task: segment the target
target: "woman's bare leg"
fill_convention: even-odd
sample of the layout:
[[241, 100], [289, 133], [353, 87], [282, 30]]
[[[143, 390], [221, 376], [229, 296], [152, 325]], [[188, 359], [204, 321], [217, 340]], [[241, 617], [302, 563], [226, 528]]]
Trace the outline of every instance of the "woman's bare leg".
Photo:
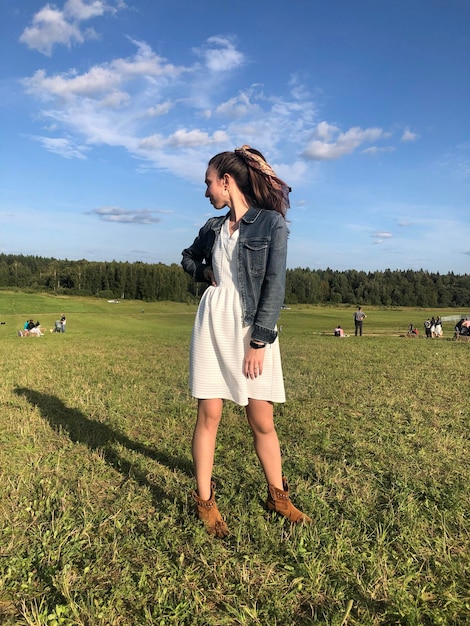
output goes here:
[[202, 399], [198, 401], [198, 407], [197, 420], [193, 436], [192, 445], [192, 453], [196, 477], [197, 489], [197, 493], [202, 500], [208, 500], [211, 496], [211, 479], [214, 460], [216, 437], [222, 413], [222, 400], [218, 399]]
[[282, 465], [280, 447], [278, 437], [274, 426], [273, 407], [272, 403], [266, 401], [260, 400], [249, 399], [249, 403], [246, 409], [247, 418], [253, 434], [254, 444], [255, 450], [263, 469], [268, 485], [273, 485], [279, 489], [283, 490], [282, 473]]

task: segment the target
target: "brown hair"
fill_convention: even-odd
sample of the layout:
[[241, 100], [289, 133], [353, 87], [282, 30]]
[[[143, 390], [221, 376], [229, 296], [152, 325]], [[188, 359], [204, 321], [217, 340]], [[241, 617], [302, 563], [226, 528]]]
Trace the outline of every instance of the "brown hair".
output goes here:
[[208, 166], [215, 169], [219, 178], [222, 178], [225, 173], [231, 174], [248, 203], [253, 207], [278, 211], [284, 218], [289, 207], [288, 195], [290, 188], [282, 181], [276, 175], [260, 151], [247, 146], [235, 150], [219, 153], [210, 159]]

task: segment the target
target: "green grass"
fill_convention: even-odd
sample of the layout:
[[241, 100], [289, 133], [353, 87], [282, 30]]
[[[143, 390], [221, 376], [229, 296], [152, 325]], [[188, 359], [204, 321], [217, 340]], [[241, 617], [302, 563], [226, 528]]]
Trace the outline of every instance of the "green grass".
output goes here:
[[[330, 334], [338, 322], [352, 335], [352, 308], [296, 307], [282, 313], [281, 345], [288, 401], [276, 409], [276, 421], [294, 502], [312, 516], [314, 523], [309, 528], [296, 528], [264, 511], [265, 487], [241, 408], [227, 403], [218, 438], [215, 473], [219, 506], [232, 532], [227, 540], [210, 539], [194, 516], [189, 491], [194, 487], [190, 448], [196, 406], [187, 389], [188, 348], [195, 307], [172, 303], [122, 302], [116, 305], [100, 300], [0, 292], [2, 371], [0, 387], [0, 623], [42, 625], [289, 625], [325, 624], [332, 626], [470, 624], [469, 426], [468, 387], [470, 343], [451, 342], [452, 324], [444, 325], [444, 340], [411, 340], [401, 337], [411, 320], [420, 330], [426, 316], [446, 311], [367, 309], [363, 337], [334, 338]], [[67, 316], [67, 333], [20, 339], [15, 333], [30, 316], [49, 329], [63, 310]]]

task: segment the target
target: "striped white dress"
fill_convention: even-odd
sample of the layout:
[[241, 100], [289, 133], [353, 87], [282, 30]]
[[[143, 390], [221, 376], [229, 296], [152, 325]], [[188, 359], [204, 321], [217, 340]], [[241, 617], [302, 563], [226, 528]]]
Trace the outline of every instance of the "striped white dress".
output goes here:
[[253, 380], [245, 377], [243, 370], [245, 352], [248, 348], [251, 336], [251, 327], [242, 327], [242, 311], [238, 287], [236, 249], [238, 238], [238, 229], [231, 237], [229, 233], [229, 220], [226, 219], [215, 244], [213, 255], [213, 269], [217, 285], [208, 287], [203, 295], [197, 312], [192, 335], [190, 355], [190, 387], [192, 395], [199, 399], [221, 398], [231, 400], [240, 405], [247, 406], [249, 398], [281, 403], [285, 401], [285, 393], [279, 345], [277, 338], [274, 343], [266, 345], [262, 375]]

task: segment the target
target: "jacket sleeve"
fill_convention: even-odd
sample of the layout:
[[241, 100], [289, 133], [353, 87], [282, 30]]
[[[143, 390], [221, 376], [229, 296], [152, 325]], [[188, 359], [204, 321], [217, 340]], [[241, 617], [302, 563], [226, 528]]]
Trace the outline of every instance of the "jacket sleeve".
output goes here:
[[273, 343], [278, 334], [275, 328], [284, 301], [285, 293], [287, 246], [288, 231], [285, 219], [278, 214], [278, 220], [273, 224], [265, 274], [251, 338], [262, 342]]
[[185, 272], [192, 276], [195, 282], [201, 282], [208, 283], [203, 274], [205, 268], [210, 267], [209, 260], [205, 258], [204, 245], [204, 237], [206, 230], [206, 225], [200, 229], [200, 230], [192, 245], [182, 251], [182, 259], [181, 263]]

